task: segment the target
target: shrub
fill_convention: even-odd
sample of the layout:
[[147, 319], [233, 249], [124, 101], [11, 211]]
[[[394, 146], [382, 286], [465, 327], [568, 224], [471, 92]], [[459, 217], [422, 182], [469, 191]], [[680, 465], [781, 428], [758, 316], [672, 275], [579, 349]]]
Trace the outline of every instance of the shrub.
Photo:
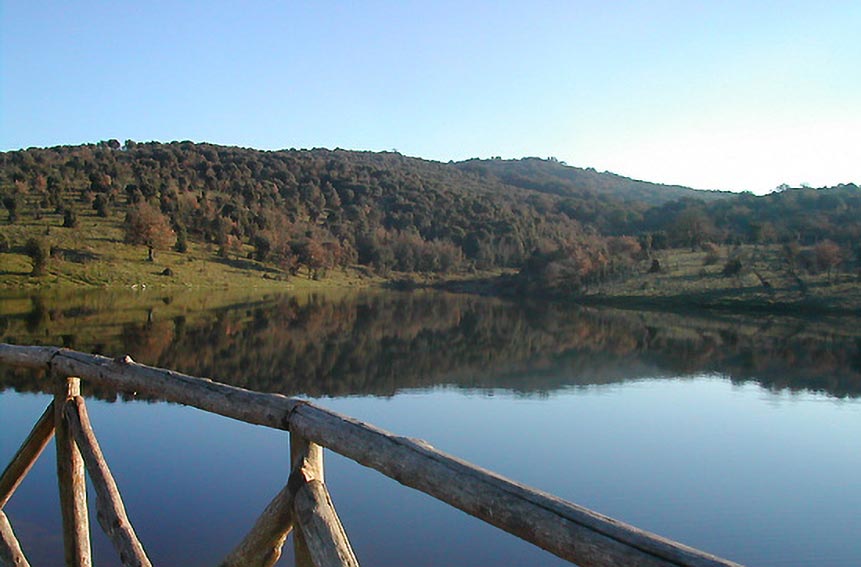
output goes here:
[[63, 227], [70, 228], [74, 228], [77, 224], [77, 219], [76, 215], [74, 211], [70, 209], [65, 209], [63, 212]]
[[730, 258], [724, 266], [722, 273], [726, 277], [730, 277], [739, 275], [742, 271], [743, 265], [739, 258]]

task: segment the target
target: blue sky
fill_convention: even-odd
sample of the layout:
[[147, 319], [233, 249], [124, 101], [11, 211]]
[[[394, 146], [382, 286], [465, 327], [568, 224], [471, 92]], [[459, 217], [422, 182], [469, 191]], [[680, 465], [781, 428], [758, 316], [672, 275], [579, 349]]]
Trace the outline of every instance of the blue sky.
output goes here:
[[819, 186], [861, 180], [861, 1], [705, 1], [551, 2], [221, 2], [148, 2], [1, 0], [0, 19], [0, 149], [118, 140], [193, 140], [266, 149], [319, 147], [398, 151], [409, 155], [444, 161], [480, 157], [554, 156], [576, 166], [608, 170], [640, 179], [708, 188], [766, 192], [783, 183]]

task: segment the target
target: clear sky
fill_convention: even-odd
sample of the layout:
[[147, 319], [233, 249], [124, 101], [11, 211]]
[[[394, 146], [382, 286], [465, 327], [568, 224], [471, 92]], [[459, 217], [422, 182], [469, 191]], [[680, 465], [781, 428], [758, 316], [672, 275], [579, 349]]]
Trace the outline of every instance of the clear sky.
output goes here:
[[266, 149], [318, 147], [399, 151], [408, 155], [443, 161], [480, 157], [554, 156], [572, 165], [607, 170], [640, 179], [708, 188], [767, 192], [782, 183], [819, 186], [861, 181], [861, 1], [532, 1], [528, 2], [222, 1], [81, 1], [0, 0], [0, 150], [109, 140], [193, 140]]

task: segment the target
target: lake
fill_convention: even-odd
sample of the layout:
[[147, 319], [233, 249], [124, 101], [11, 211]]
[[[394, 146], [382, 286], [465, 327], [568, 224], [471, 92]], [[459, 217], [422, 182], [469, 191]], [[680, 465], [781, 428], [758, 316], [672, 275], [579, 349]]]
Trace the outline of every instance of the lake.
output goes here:
[[[10, 343], [58, 345], [113, 356], [129, 353], [135, 360], [258, 390], [299, 396], [405, 436], [422, 438], [442, 450], [597, 511], [747, 565], [861, 565], [861, 397], [861, 327], [855, 319], [685, 315], [589, 308], [538, 302], [519, 305], [495, 299], [434, 293], [382, 293], [267, 295], [169, 293], [149, 290], [137, 293], [79, 293], [62, 296], [10, 296], [0, 299], [0, 339]], [[287, 434], [174, 405], [85, 385], [91, 420], [139, 537], [156, 565], [215, 565], [231, 550], [286, 481], [289, 465]], [[367, 565], [561, 565], [567, 563], [379, 474], [327, 451], [325, 476], [334, 501], [360, 562]], [[53, 450], [50, 446], [5, 509], [32, 564], [61, 564], [63, 560]], [[0, 368], [0, 466], [5, 466], [49, 401], [44, 376]], [[92, 512], [94, 557], [97, 565], [119, 564]], [[278, 565], [293, 565], [289, 548]]]

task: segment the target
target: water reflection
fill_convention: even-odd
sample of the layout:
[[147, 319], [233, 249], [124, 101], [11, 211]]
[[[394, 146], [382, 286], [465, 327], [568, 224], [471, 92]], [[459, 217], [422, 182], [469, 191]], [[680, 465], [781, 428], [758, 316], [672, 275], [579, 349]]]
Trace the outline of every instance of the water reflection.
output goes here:
[[[316, 294], [251, 296], [101, 292], [59, 296], [36, 295], [0, 298], [0, 340], [11, 343], [57, 345], [114, 356], [127, 352], [138, 362], [176, 369], [256, 390], [314, 396], [391, 395], [400, 390], [448, 385], [474, 389], [508, 389], [527, 394], [546, 394], [568, 386], [601, 384], [646, 378], [719, 373], [739, 382], [754, 380], [771, 389], [813, 390], [844, 398], [861, 395], [861, 329], [855, 319], [812, 320], [785, 317], [699, 316], [589, 308], [537, 302], [522, 306], [494, 299], [433, 293], [362, 293], [334, 296]], [[39, 391], [42, 387], [37, 375], [3, 368], [0, 386], [22, 391]]]

